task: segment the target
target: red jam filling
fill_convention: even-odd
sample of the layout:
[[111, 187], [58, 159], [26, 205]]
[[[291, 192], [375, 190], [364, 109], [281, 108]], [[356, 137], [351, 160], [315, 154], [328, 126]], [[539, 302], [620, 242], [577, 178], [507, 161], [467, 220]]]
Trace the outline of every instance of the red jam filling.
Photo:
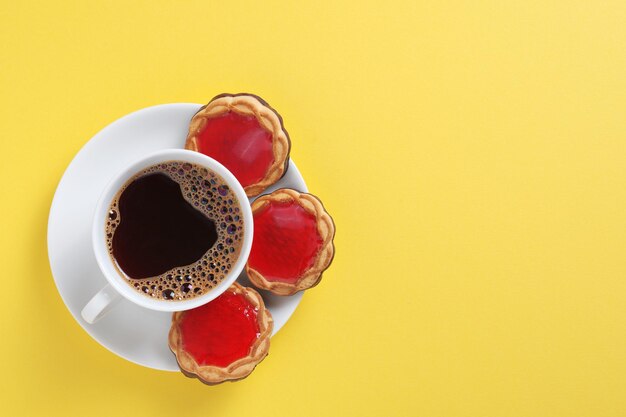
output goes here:
[[323, 241], [317, 229], [317, 221], [315, 216], [306, 212], [300, 205], [294, 202], [282, 203], [271, 202], [269, 205], [254, 214], [254, 235], [252, 247], [248, 262], [250, 267], [257, 271], [270, 281], [277, 281], [289, 283], [296, 283], [303, 273], [312, 266], [321, 248]]
[[254, 115], [244, 115], [231, 111], [216, 117], [207, 119], [206, 124], [197, 136], [198, 151], [217, 160], [230, 170], [244, 187], [257, 183], [264, 178], [269, 168], [274, 161], [272, 133], [263, 128]]
[[196, 361], [200, 365], [211, 365], [224, 367], [243, 357], [247, 356], [252, 346], [259, 336], [259, 328], [257, 320], [257, 310], [244, 296], [231, 291], [227, 291], [211, 302], [200, 307], [185, 312], [180, 324], [183, 347]]

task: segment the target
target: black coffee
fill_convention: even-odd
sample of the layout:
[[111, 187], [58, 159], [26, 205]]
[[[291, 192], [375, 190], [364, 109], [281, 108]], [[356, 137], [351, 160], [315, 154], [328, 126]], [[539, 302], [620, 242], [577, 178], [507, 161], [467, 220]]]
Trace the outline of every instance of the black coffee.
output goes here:
[[138, 291], [152, 297], [168, 300], [190, 299], [202, 295], [222, 281], [238, 257], [243, 237], [243, 224], [239, 203], [234, 194], [219, 175], [200, 166], [180, 161], [170, 161], [149, 167], [130, 179], [119, 191], [109, 207], [109, 215], [105, 226], [109, 253], [127, 282]]

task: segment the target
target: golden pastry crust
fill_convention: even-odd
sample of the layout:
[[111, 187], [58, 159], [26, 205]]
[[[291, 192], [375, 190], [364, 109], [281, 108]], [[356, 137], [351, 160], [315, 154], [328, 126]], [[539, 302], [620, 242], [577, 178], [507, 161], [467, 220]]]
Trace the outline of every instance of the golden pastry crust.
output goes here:
[[203, 129], [208, 119], [216, 117], [231, 111], [244, 115], [254, 115], [262, 127], [272, 134], [274, 160], [263, 178], [258, 183], [247, 185], [244, 189], [248, 197], [253, 197], [258, 195], [265, 189], [279, 180], [286, 173], [289, 161], [290, 141], [288, 134], [284, 128], [281, 116], [260, 97], [250, 94], [223, 94], [217, 96], [199, 110], [191, 119], [188, 134], [185, 145], [186, 149], [198, 151], [197, 136]]
[[302, 193], [292, 189], [279, 189], [270, 194], [261, 196], [253, 202], [251, 206], [253, 215], [272, 202], [288, 202], [295, 201], [306, 211], [316, 217], [318, 232], [323, 241], [322, 245], [315, 261], [311, 267], [305, 271], [296, 283], [290, 283], [267, 280], [261, 273], [250, 267], [247, 262], [245, 269], [250, 280], [257, 288], [268, 290], [277, 295], [292, 295], [299, 291], [310, 288], [318, 284], [322, 278], [322, 274], [330, 265], [334, 257], [334, 246], [333, 241], [335, 233], [335, 227], [332, 218], [326, 211], [320, 200], [312, 194]]
[[269, 311], [265, 306], [262, 298], [258, 292], [251, 288], [242, 286], [235, 282], [227, 291], [244, 295], [247, 300], [258, 309], [257, 314], [260, 335], [252, 346], [247, 356], [239, 359], [225, 367], [209, 365], [199, 365], [193, 357], [184, 350], [180, 328], [180, 324], [185, 312], [175, 312], [172, 317], [172, 322], [168, 339], [169, 347], [175, 355], [181, 371], [188, 377], [195, 377], [205, 384], [213, 385], [228, 381], [236, 381], [247, 377], [254, 369], [268, 354], [273, 326], [273, 320]]

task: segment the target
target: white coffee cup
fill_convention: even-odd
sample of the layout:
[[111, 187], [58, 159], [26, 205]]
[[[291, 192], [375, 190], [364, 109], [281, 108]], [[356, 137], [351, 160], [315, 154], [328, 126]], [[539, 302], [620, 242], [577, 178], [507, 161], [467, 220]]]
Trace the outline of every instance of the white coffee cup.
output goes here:
[[[86, 322], [93, 324], [113, 308], [117, 301], [123, 297], [139, 306], [158, 311], [183, 311], [206, 304], [220, 295], [235, 281], [245, 266], [252, 245], [253, 229], [252, 213], [245, 191], [233, 174], [217, 161], [201, 153], [182, 149], [169, 149], [150, 154], [131, 164], [112, 179], [102, 194], [95, 211], [92, 230], [92, 244], [97, 262], [108, 284], [92, 297], [80, 313]], [[244, 225], [244, 232], [240, 254], [223, 280], [216, 286], [203, 295], [187, 300], [163, 300], [155, 299], [140, 293], [131, 287], [115, 266], [107, 246], [105, 234], [105, 226], [110, 204], [122, 186], [137, 173], [150, 166], [168, 161], [183, 161], [199, 165], [221, 176], [239, 201]]]

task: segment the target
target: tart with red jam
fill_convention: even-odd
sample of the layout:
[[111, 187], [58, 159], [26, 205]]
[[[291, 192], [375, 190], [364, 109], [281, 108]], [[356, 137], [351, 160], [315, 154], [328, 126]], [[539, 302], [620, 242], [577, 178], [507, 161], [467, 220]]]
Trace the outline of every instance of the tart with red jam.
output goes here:
[[290, 189], [279, 189], [270, 194], [259, 197], [251, 204], [254, 222], [254, 235], [252, 248], [246, 266], [246, 271], [251, 282], [258, 288], [268, 290], [279, 295], [290, 295], [317, 285], [321, 279], [323, 272], [329, 267], [334, 255], [333, 239], [335, 232], [334, 223], [318, 198], [310, 194], [300, 192]]
[[286, 173], [289, 162], [290, 140], [287, 132], [284, 128], [281, 116], [260, 97], [249, 94], [222, 94], [217, 96], [199, 110], [191, 119], [185, 148], [205, 154], [218, 161], [231, 171], [241, 184], [249, 197], [258, 195], [265, 189], [276, 182]]
[[188, 377], [195, 377], [209, 385], [218, 384], [225, 381], [234, 381], [242, 379], [249, 375], [268, 353], [273, 325], [273, 320], [260, 295], [253, 289], [234, 283], [230, 288], [214, 300], [198, 308], [174, 313], [169, 334], [169, 347], [176, 356], [181, 371]]

